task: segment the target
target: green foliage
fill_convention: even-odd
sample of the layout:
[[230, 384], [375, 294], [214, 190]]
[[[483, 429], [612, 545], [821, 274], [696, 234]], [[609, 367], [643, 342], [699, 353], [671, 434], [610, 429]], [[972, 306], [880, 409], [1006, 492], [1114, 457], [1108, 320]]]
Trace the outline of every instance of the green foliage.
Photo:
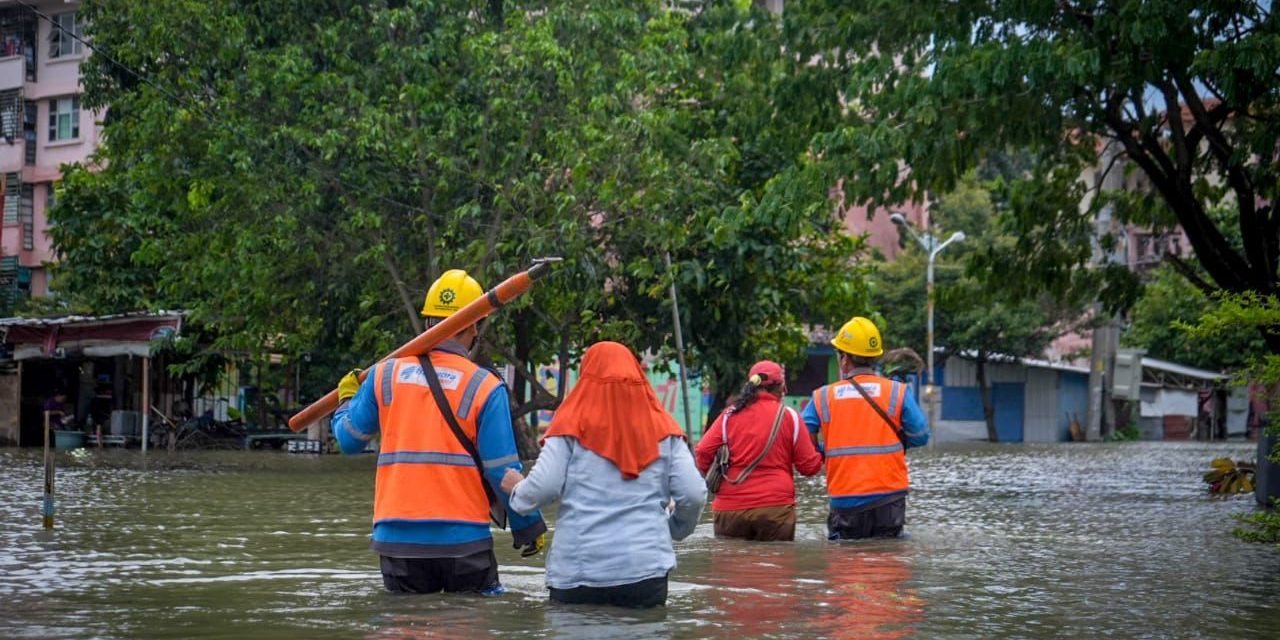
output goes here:
[[[1008, 294], [1003, 286], [1004, 274], [984, 269], [982, 258], [1010, 250], [1015, 240], [992, 222], [997, 218], [990, 191], [972, 175], [968, 177], [930, 209], [930, 216], [936, 228], [931, 231], [943, 241], [954, 231], [965, 231], [966, 240], [948, 246], [935, 260], [935, 346], [944, 350], [944, 356], [963, 354], [977, 362], [990, 440], [995, 441], [994, 413], [984, 369], [987, 362], [1007, 357], [1040, 357], [1053, 340], [1065, 330], [1067, 320], [1076, 316], [1078, 309], [1066, 308], [1046, 296], [1025, 298]], [[886, 319], [886, 341], [890, 344], [909, 346], [921, 353], [928, 353], [925, 308], [927, 255], [912, 239], [908, 250], [892, 262], [879, 265], [873, 300]]]
[[[889, 205], [928, 193], [948, 193], [973, 168], [1012, 149], [1025, 150], [1029, 163], [1005, 175], [995, 189], [1002, 224], [1014, 239], [1014, 251], [991, 254], [981, 264], [1002, 276], [1004, 289], [1031, 299], [1045, 293], [1067, 303], [1101, 298], [1111, 311], [1125, 308], [1137, 296], [1136, 284], [1121, 265], [1082, 270], [1113, 243], [1114, 228], [1097, 229], [1096, 214], [1109, 207], [1117, 219], [1167, 228], [1176, 221], [1185, 231], [1212, 286], [1234, 292], [1274, 293], [1280, 286], [1280, 215], [1268, 203], [1277, 200], [1280, 165], [1270, 161], [1280, 139], [1279, 23], [1267, 1], [1217, 3], [1200, 0], [1081, 2], [819, 0], [788, 5], [785, 17], [789, 48], [805, 64], [794, 67], [795, 76], [815, 83], [835, 78], [848, 109], [845, 119], [813, 137], [813, 156], [823, 160], [813, 171], [845, 177], [846, 197], [857, 204]], [[1133, 171], [1150, 187], [1133, 194], [1098, 193], [1098, 186]], [[1226, 221], [1211, 214], [1224, 205], [1234, 214]], [[1233, 226], [1243, 230], [1238, 247], [1228, 239]], [[1268, 339], [1269, 350], [1280, 354], [1280, 339]]]
[[1259, 331], [1251, 327], [1223, 323], [1209, 334], [1191, 335], [1185, 328], [1195, 323], [1212, 309], [1213, 301], [1202, 291], [1169, 266], [1163, 266], [1154, 270], [1139, 299], [1130, 311], [1128, 328], [1122, 336], [1122, 344], [1144, 348], [1150, 356], [1212, 370], [1239, 370], [1246, 367], [1253, 359], [1265, 353], [1266, 347]]
[[1139, 440], [1141, 436], [1140, 432], [1134, 424], [1129, 423], [1119, 427], [1112, 433], [1108, 434], [1104, 437], [1104, 441], [1111, 442], [1130, 442]]
[[1249, 526], [1235, 529], [1232, 533], [1237, 537], [1246, 541], [1280, 545], [1280, 510], [1275, 509], [1280, 506], [1280, 500], [1272, 498], [1272, 510], [1243, 514], [1235, 514], [1236, 519]]
[[697, 13], [670, 12], [655, 2], [495, 2], [479, 13], [470, 1], [335, 2], [145, 2], [141, 0], [89, 0], [83, 8], [92, 40], [125, 64], [146, 74], [145, 82], [94, 55], [84, 64], [85, 105], [109, 113], [98, 158], [70, 173], [55, 211], [58, 289], [79, 305], [101, 312], [156, 306], [185, 308], [210, 341], [203, 349], [238, 357], [273, 350], [295, 360], [310, 352], [309, 396], [332, 385], [341, 372], [389, 350], [412, 336], [422, 293], [441, 270], [462, 266], [488, 286], [545, 254], [565, 257], [555, 274], [497, 318], [489, 334], [499, 359], [522, 364], [572, 356], [589, 341], [611, 338], [667, 358], [673, 355], [668, 287], [678, 285], [692, 364], [708, 374], [718, 393], [726, 393], [752, 360], [765, 355], [795, 362], [804, 355], [806, 322], [832, 323], [867, 305], [863, 268], [851, 262], [862, 246], [840, 232], [830, 204], [812, 196], [829, 188], [804, 171], [808, 130], [838, 121], [839, 104], [788, 76], [796, 61], [786, 52], [777, 18], [739, 3], [710, 3]]
[[[1235, 294], [1221, 292], [1214, 295], [1209, 308], [1193, 323], [1178, 323], [1177, 327], [1195, 340], [1210, 341], [1219, 340], [1245, 332], [1256, 332], [1264, 337], [1280, 335], [1280, 300], [1274, 295], [1262, 295], [1251, 292]], [[1267, 396], [1273, 408], [1267, 421], [1266, 434], [1271, 435], [1280, 435], [1280, 421], [1275, 414], [1276, 401], [1280, 394], [1280, 355], [1272, 352], [1254, 352], [1245, 354], [1246, 366], [1236, 372], [1235, 379], [1237, 383], [1256, 382], [1268, 388]], [[1280, 462], [1280, 443], [1267, 456], [1274, 462]]]

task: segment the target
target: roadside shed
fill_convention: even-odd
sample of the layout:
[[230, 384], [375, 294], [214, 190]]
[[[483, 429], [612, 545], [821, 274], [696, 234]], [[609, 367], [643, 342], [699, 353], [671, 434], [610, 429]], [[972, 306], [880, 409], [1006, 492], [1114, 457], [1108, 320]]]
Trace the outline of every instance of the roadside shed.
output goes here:
[[1142, 360], [1142, 377], [1139, 426], [1143, 439], [1152, 440], [1221, 439], [1229, 437], [1245, 437], [1247, 433], [1249, 402], [1247, 387], [1232, 388], [1228, 386], [1228, 377], [1222, 373], [1144, 356]]
[[52, 318], [0, 318], [0, 439], [0, 445], [33, 446], [43, 443], [43, 405], [57, 390], [66, 393], [68, 418], [79, 428], [127, 438], [140, 438], [149, 420], [145, 407], [154, 405], [166, 410], [180, 393], [160, 367], [151, 367], [156, 341], [178, 335], [182, 325], [182, 311], [159, 311], [97, 316], [67, 316]]
[[[1088, 397], [1088, 369], [1083, 367], [1027, 358], [1000, 357], [986, 363], [997, 434], [1000, 442], [1057, 442], [1070, 440], [1070, 421], [1084, 422]], [[988, 439], [977, 373], [977, 366], [971, 354], [954, 354], [946, 358], [944, 365], [937, 367], [937, 379], [942, 388], [941, 412], [934, 430], [935, 438], [940, 442]]]

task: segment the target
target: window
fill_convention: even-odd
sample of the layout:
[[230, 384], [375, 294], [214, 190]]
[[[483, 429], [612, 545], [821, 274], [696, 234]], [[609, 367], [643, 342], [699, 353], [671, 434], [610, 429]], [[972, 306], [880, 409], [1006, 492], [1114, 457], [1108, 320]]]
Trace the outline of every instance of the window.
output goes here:
[[7, 144], [14, 144], [20, 135], [22, 121], [25, 116], [23, 102], [20, 90], [14, 90], [0, 92], [0, 135]]
[[25, 146], [25, 164], [29, 166], [35, 165], [37, 157], [37, 102], [25, 101], [24, 108], [23, 135]]
[[50, 101], [49, 124], [49, 141], [70, 140], [80, 138], [80, 118], [78, 96], [68, 98], [61, 98]]
[[34, 185], [29, 183], [21, 183], [21, 198], [19, 206], [19, 221], [22, 226], [22, 244], [24, 250], [32, 250], [34, 246]]
[[15, 172], [5, 174], [4, 191], [3, 224], [8, 225], [13, 224], [17, 224], [21, 190], [21, 177], [20, 173]]
[[54, 16], [54, 21], [50, 28], [50, 58], [56, 58], [82, 54], [82, 44], [79, 39], [81, 33], [75, 11]]

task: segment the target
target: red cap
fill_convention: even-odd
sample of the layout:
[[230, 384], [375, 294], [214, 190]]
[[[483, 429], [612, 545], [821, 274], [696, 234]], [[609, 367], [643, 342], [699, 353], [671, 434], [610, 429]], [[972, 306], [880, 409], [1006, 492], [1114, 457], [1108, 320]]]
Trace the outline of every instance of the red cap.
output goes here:
[[761, 379], [761, 385], [770, 385], [782, 382], [784, 381], [784, 372], [782, 367], [773, 361], [763, 360], [754, 364], [751, 368], [748, 375], [749, 380], [752, 376], [759, 375]]

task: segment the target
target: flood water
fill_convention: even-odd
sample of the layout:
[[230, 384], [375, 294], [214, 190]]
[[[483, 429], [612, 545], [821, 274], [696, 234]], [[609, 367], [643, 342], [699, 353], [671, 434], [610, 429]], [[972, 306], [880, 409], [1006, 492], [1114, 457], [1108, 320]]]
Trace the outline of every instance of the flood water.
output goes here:
[[1135, 443], [1095, 445], [960, 445], [912, 452], [908, 539], [838, 544], [825, 541], [825, 501], [818, 481], [801, 480], [797, 543], [749, 544], [714, 540], [708, 514], [691, 539], [677, 545], [678, 559], [667, 608], [645, 612], [548, 605], [540, 556], [521, 560], [503, 531], [496, 542], [507, 596], [397, 596], [383, 592], [375, 556], [367, 550], [374, 458], [311, 457], [270, 452], [148, 455], [144, 468], [138, 451], [59, 453], [57, 529], [40, 531], [41, 468], [39, 451], [0, 450], [0, 638], [232, 638], [302, 637], [607, 638], [919, 638], [1278, 637], [1280, 624], [1280, 549], [1235, 540], [1231, 514], [1253, 510], [1252, 497], [1209, 498], [1199, 478], [1213, 456], [1253, 460], [1254, 445]]

